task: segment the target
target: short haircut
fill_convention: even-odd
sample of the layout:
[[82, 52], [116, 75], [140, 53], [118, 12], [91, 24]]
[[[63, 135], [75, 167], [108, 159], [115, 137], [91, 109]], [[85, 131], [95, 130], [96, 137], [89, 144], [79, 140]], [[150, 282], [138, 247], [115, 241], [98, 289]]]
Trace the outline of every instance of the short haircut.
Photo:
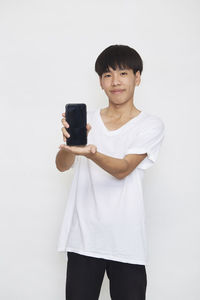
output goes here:
[[110, 67], [115, 70], [118, 66], [121, 69], [132, 69], [135, 75], [137, 71], [140, 71], [140, 75], [142, 73], [143, 69], [143, 62], [140, 56], [136, 50], [126, 45], [121, 45], [115, 44], [117, 45], [112, 45], [103, 50], [97, 58], [95, 64], [95, 70], [97, 74], [101, 77], [103, 73], [108, 72], [109, 72], [109, 67]]

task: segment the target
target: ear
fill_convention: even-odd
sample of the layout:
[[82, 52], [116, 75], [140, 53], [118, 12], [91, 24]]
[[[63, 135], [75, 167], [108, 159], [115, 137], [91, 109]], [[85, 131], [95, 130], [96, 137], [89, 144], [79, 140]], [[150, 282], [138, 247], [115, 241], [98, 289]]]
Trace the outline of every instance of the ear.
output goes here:
[[139, 86], [140, 82], [141, 82], [141, 78], [140, 71], [137, 71], [135, 75], [135, 85]]

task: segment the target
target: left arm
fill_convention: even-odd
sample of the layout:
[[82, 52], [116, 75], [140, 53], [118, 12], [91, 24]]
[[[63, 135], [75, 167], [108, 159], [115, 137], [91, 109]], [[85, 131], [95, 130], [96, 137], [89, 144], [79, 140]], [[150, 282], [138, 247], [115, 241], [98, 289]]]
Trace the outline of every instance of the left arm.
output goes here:
[[99, 166], [109, 173], [110, 174], [118, 179], [122, 179], [126, 176], [130, 174], [137, 166], [147, 155], [147, 153], [137, 154], [129, 154], [125, 155], [123, 159], [120, 159], [105, 155], [97, 151], [97, 147], [94, 145], [78, 146], [74, 146], [60, 145], [59, 149], [60, 148], [77, 155], [82, 155], [93, 161]]
[[85, 155], [85, 156], [93, 161], [102, 168], [109, 173], [119, 179], [122, 179], [131, 173], [137, 166], [147, 155], [146, 153], [142, 154], [130, 154], [126, 155], [123, 159], [114, 158], [110, 156], [105, 155], [97, 151], [96, 153], [90, 153]]

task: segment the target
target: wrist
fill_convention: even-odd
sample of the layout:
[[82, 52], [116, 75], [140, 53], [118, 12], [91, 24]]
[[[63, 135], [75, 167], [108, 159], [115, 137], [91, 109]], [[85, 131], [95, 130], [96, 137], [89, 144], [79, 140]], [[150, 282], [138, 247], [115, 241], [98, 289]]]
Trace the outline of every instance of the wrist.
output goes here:
[[97, 151], [94, 153], [92, 152], [85, 154], [85, 158], [86, 157], [89, 159], [91, 159], [95, 157], [98, 152]]

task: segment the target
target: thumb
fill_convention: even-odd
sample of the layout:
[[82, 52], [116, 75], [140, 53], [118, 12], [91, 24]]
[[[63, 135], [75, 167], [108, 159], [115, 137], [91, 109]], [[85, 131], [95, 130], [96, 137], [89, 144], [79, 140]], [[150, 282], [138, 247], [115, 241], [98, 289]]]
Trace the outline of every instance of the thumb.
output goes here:
[[90, 152], [95, 153], [97, 152], [97, 147], [95, 145], [91, 145], [90, 150]]
[[88, 133], [91, 129], [92, 128], [90, 124], [88, 123], [86, 126]]

